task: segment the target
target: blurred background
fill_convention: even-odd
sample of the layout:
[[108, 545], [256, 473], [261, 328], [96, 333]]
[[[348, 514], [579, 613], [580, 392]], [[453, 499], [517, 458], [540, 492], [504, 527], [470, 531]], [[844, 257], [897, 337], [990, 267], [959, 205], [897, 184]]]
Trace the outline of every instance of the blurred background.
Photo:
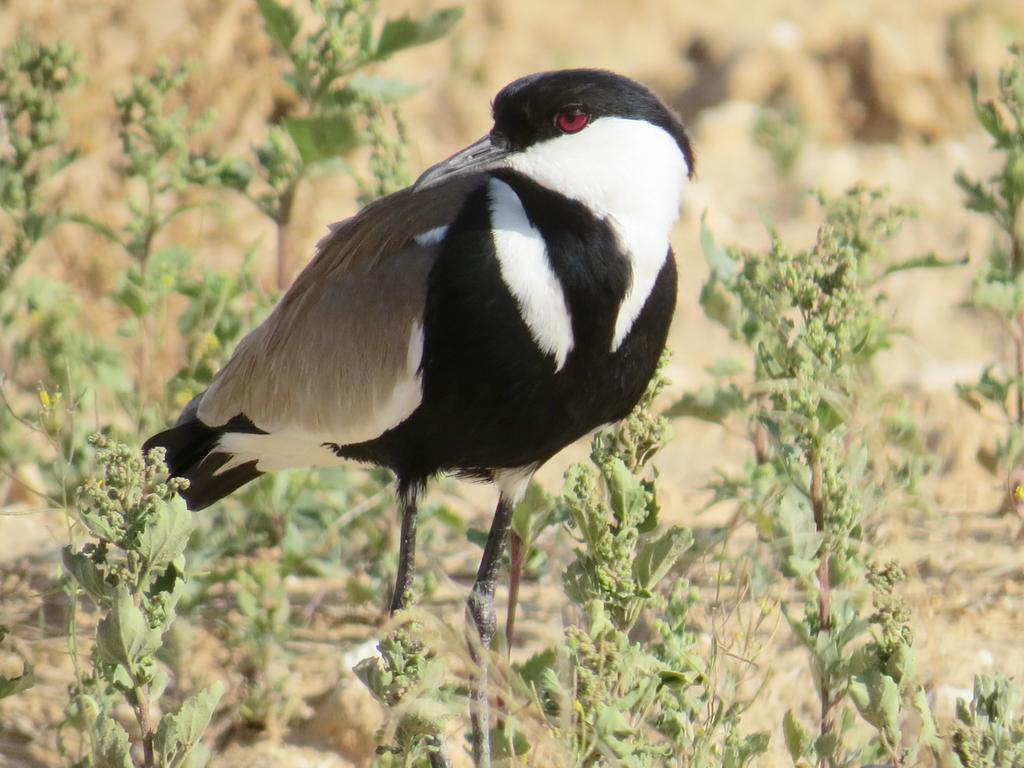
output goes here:
[[[1016, 0], [863, 0], [857, 3], [792, 0], [673, 2], [666, 0], [469, 0], [452, 32], [434, 43], [402, 52], [370, 71], [417, 87], [400, 105], [408, 168], [413, 175], [489, 130], [489, 101], [504, 84], [534, 70], [582, 66], [612, 69], [647, 84], [682, 115], [693, 140], [698, 163], [673, 240], [681, 272], [666, 403], [710, 380], [704, 369], [733, 345], [726, 332], [706, 319], [697, 300], [708, 271], [699, 245], [701, 217], [719, 243], [763, 249], [770, 224], [795, 245], [811, 244], [821, 215], [808, 190], [839, 192], [856, 183], [888, 187], [891, 201], [918, 211], [893, 244], [894, 258], [932, 252], [946, 260], [970, 256], [968, 266], [895, 276], [886, 288], [901, 334], [882, 358], [881, 378], [906, 397], [935, 465], [920, 503], [893, 509], [878, 537], [911, 573], [905, 591], [914, 612], [918, 666], [937, 709], [949, 710], [976, 670], [1024, 674], [1024, 576], [1017, 517], [1000, 514], [1007, 479], [977, 461], [1000, 424], [967, 408], [955, 395], [955, 383], [976, 380], [989, 359], [1006, 354], [998, 327], [964, 307], [973, 270], [994, 239], [990, 222], [965, 208], [954, 174], [986, 178], [998, 164], [972, 110], [967, 76], [977, 72], [983, 96], [991, 96], [1009, 44], [1024, 39], [1024, 5]], [[189, 113], [212, 115], [196, 145], [243, 157], [266, 138], [266, 126], [296, 108], [296, 97], [280, 80], [285, 63], [263, 30], [263, 18], [252, 2], [11, 0], [0, 4], [0, 48], [26, 27], [41, 41], [67, 40], [79, 53], [84, 80], [64, 97], [68, 142], [82, 154], [49, 188], [61, 205], [115, 228], [127, 221], [116, 108], [111, 98], [162, 59], [192, 67], [182, 97]], [[38, 601], [59, 569], [59, 550], [68, 541], [64, 518], [26, 489], [43, 482], [53, 455], [11, 458], [0, 483], [0, 623], [22, 626], [41, 680], [32, 693], [0, 704], [0, 765], [53, 765], [54, 731], [69, 666]], [[320, 669], [319, 652], [298, 654], [305, 680], [294, 695], [300, 724], [234, 739], [213, 765], [365, 765], [379, 716], [364, 691], [322, 694], [307, 679], [345, 666], [334, 658]], [[129, 261], [96, 229], [62, 224], [34, 251], [17, 276], [69, 285], [81, 309], [73, 324], [97, 339], [130, 337], [111, 302]], [[159, 236], [194, 252], [197, 264], [230, 271], [249, 263], [256, 287], [268, 295], [278, 287], [277, 236], [273, 221], [240, 200], [179, 216]], [[732, 512], [706, 508], [715, 470], [733, 471], [747, 458], [747, 440], [709, 423], [674, 421], [674, 440], [658, 459], [666, 521], [710, 526]], [[329, 223], [352, 215], [364, 190], [346, 173], [326, 172], [299, 185], [290, 227], [286, 271], [294, 276]], [[801, 652], [783, 631], [756, 662], [774, 673], [746, 718], [754, 727], [773, 727], [795, 678], [808, 675]], [[528, 586], [521, 614], [528, 640], [558, 620], [559, 609], [542, 585]], [[458, 515], [484, 521], [493, 502], [487, 488], [451, 485], [440, 492]], [[15, 353], [15, 338], [0, 341], [5, 376], [26, 386], [46, 378], [40, 360]], [[151, 351], [150, 386], [156, 392], [185, 352], [172, 333]], [[83, 392], [82, 418], [99, 426], [127, 419], [100, 389]], [[538, 479], [554, 493], [568, 464], [587, 455], [581, 444], [546, 466]], [[437, 11], [439, 3], [382, 1], [386, 17]], [[215, 648], [193, 654], [196, 678], [227, 661]], [[774, 738], [768, 765], [789, 764], [780, 738]], [[346, 636], [353, 643], [371, 636], [365, 627]], [[369, 161], [366, 148], [353, 152], [353, 165]]]

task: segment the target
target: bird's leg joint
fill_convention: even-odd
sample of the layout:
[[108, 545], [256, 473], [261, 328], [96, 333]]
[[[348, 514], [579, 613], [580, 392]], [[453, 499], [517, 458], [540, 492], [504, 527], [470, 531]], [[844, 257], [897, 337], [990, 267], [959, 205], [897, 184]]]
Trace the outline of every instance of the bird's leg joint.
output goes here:
[[489, 646], [497, 627], [496, 617], [493, 600], [494, 584], [484, 582], [474, 586], [467, 602], [467, 609], [472, 619], [480, 640], [481, 647], [485, 649]]

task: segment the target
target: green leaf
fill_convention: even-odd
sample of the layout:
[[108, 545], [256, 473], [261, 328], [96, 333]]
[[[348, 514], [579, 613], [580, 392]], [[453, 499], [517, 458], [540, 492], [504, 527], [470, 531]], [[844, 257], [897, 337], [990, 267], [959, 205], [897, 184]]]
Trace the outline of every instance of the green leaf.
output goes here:
[[93, 763], [104, 768], [133, 768], [129, 738], [127, 733], [121, 725], [107, 714], [101, 714], [95, 725], [95, 740], [93, 744]]
[[304, 163], [310, 165], [346, 155], [359, 145], [359, 138], [351, 116], [341, 111], [328, 114], [310, 117], [288, 117], [284, 119], [284, 124]]
[[694, 540], [691, 531], [674, 525], [655, 540], [647, 542], [639, 551], [633, 565], [633, 572], [637, 582], [646, 589], [653, 590], [665, 576], [680, 556], [692, 546]]
[[578, 558], [567, 567], [562, 576], [563, 587], [567, 596], [578, 605], [584, 605], [595, 596], [598, 590], [592, 564], [582, 558]]
[[481, 549], [485, 547], [488, 536], [488, 532], [480, 528], [474, 526], [467, 529], [465, 533], [467, 541], [472, 544], [481, 548]]
[[647, 500], [644, 488], [640, 480], [629, 470], [621, 459], [614, 457], [604, 471], [609, 490], [609, 505], [617, 520], [626, 524], [635, 525], [643, 521], [647, 515]]
[[74, 579], [77, 584], [82, 588], [95, 600], [100, 602], [109, 600], [114, 590], [105, 580], [103, 575], [91, 558], [83, 553], [73, 553], [67, 545], [62, 551], [62, 559], [65, 569]]
[[449, 8], [429, 14], [418, 20], [411, 18], [408, 14], [396, 19], [386, 21], [377, 42], [373, 58], [379, 60], [387, 58], [400, 50], [433, 42], [448, 33], [464, 14], [461, 8]]
[[8, 677], [0, 674], [0, 699], [12, 696], [31, 688], [35, 683], [34, 669], [32, 665], [25, 661], [22, 674], [16, 677]]
[[891, 677], [872, 668], [863, 674], [853, 676], [847, 686], [851, 699], [864, 719], [879, 730], [892, 730], [898, 727], [901, 700], [898, 686]]
[[628, 722], [623, 713], [613, 706], [609, 705], [601, 708], [598, 713], [595, 723], [596, 730], [606, 738], [610, 736], [630, 736], [634, 731], [633, 726]]
[[555, 665], [557, 658], [555, 648], [548, 648], [533, 655], [524, 663], [515, 665], [515, 669], [528, 687], [535, 687], [538, 691], [543, 690], [544, 677], [547, 671]]
[[161, 646], [161, 631], [149, 627], [140, 609], [133, 603], [131, 595], [127, 587], [121, 583], [116, 589], [115, 597], [110, 612], [100, 620], [97, 630], [96, 646], [101, 658], [109, 663], [122, 665], [134, 677], [139, 663], [152, 654]]
[[714, 364], [704, 367], [708, 374], [717, 379], [730, 378], [737, 375], [746, 374], [749, 370], [748, 366], [735, 358], [727, 357], [723, 357], [715, 360]]
[[527, 753], [531, 746], [522, 729], [510, 729], [511, 722], [506, 720], [504, 728], [491, 727], [490, 738], [492, 757], [495, 761], [507, 761], [514, 757], [521, 756]]
[[409, 97], [420, 90], [420, 86], [398, 80], [376, 76], [369, 76], [358, 72], [346, 83], [346, 88], [360, 95], [372, 97], [384, 101], [397, 101]]
[[385, 669], [384, 665], [379, 656], [371, 656], [360, 661], [352, 668], [356, 676], [377, 700], [386, 707], [391, 705], [390, 688], [393, 681], [393, 675]]
[[946, 268], [966, 265], [970, 258], [966, 255], [957, 259], [942, 259], [932, 252], [924, 255], [891, 264], [886, 267], [881, 276], [885, 277], [892, 274], [904, 271], [927, 268]]
[[984, 214], [990, 214], [999, 210], [999, 205], [996, 199], [990, 194], [985, 189], [980, 183], [973, 182], [961, 171], [957, 171], [954, 177], [956, 183], [966, 195], [966, 200], [965, 204], [968, 209]]
[[815, 757], [814, 762], [820, 763], [824, 758], [834, 762], [839, 744], [836, 732], [830, 732], [815, 738], [813, 749]]
[[740, 313], [733, 297], [723, 286], [721, 282], [716, 276], [712, 275], [702, 287], [699, 298], [699, 302], [706, 316], [726, 329], [733, 335], [738, 335], [740, 328]]
[[299, 20], [292, 10], [283, 6], [275, 0], [256, 0], [257, 5], [264, 20], [266, 31], [271, 38], [287, 52], [299, 30], [300, 26]]
[[174, 755], [166, 764], [171, 768], [187, 765], [187, 759], [200, 742], [209, 724], [215, 709], [225, 691], [225, 684], [218, 680], [212, 686], [185, 700], [177, 713], [163, 716], [153, 742], [166, 761], [169, 755]]
[[119, 536], [118, 532], [108, 519], [100, 515], [87, 511], [83, 509], [80, 514], [80, 520], [88, 529], [97, 538], [110, 543], [116, 543]]
[[183, 553], [193, 528], [192, 516], [186, 507], [184, 500], [180, 496], [176, 496], [157, 510], [140, 536], [139, 545], [139, 553], [144, 560], [147, 572], [155, 572], [161, 570]]
[[687, 393], [667, 409], [664, 415], [670, 418], [693, 418], [714, 423], [721, 423], [731, 414], [746, 405], [746, 400], [735, 384], [722, 387], [704, 386], [695, 393]]
[[184, 270], [191, 264], [192, 254], [190, 250], [181, 246], [171, 246], [157, 251], [150, 256], [147, 268], [146, 282], [149, 289], [155, 291], [165, 293], [176, 287]]
[[141, 317], [145, 315], [149, 312], [150, 306], [144, 289], [139, 285], [130, 279], [126, 279], [113, 297], [116, 302], [127, 309], [136, 317]]
[[712, 274], [722, 280], [726, 282], [737, 275], [737, 264], [727, 251], [718, 246], [710, 229], [707, 225], [706, 212], [701, 215], [700, 224], [700, 240], [703, 254]]
[[686, 688], [693, 684], [697, 681], [702, 679], [702, 675], [693, 671], [686, 673], [677, 670], [667, 669], [663, 669], [658, 672], [659, 681], [659, 686], [671, 688]]
[[525, 545], [529, 546], [532, 540], [534, 521], [544, 514], [550, 511], [553, 501], [544, 491], [540, 484], [531, 481], [523, 498], [514, 510], [510, 529], [518, 535]]
[[957, 396], [974, 411], [980, 412], [982, 408], [982, 401], [977, 395], [977, 386], [955, 382], [954, 386]]
[[914, 698], [913, 703], [919, 714], [921, 720], [920, 741], [930, 748], [937, 750], [942, 747], [942, 740], [924, 689], [920, 688]]
[[792, 760], [796, 763], [804, 756], [811, 741], [810, 733], [794, 715], [791, 709], [786, 711], [783, 720], [783, 726], [785, 742]]
[[114, 243], [124, 247], [123, 241], [115, 230], [99, 221], [87, 216], [83, 214], [71, 213], [66, 215], [67, 220], [84, 226]]
[[1015, 318], [1024, 307], [1024, 291], [1015, 283], [992, 280], [977, 283], [972, 287], [969, 302], [974, 307], [987, 309], [1005, 318]]
[[978, 96], [978, 79], [976, 74], [972, 74], [969, 78], [969, 87], [976, 117], [986, 132], [1001, 144], [1006, 138], [1007, 133], [1003, 126], [995, 105], [991, 102], [980, 102]]

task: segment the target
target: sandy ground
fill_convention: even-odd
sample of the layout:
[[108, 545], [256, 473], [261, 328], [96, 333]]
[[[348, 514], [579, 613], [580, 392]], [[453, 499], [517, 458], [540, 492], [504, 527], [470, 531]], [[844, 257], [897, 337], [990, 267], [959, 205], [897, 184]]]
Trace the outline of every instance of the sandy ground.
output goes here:
[[[706, 272], [696, 234], [703, 213], [719, 242], [763, 246], [769, 219], [796, 245], [813, 239], [816, 209], [796, 193], [811, 187], [837, 192], [856, 182], [889, 186], [893, 201], [914, 205], [920, 213], [893, 245], [897, 258], [932, 250], [943, 257], [982, 256], [991, 236], [986, 221], [964, 210], [952, 176], [959, 167], [978, 177], [994, 168], [985, 140], [972, 123], [964, 74], [976, 68], [989, 83], [1008, 42], [1024, 30], [1024, 8], [1008, 0], [974, 5], [953, 0], [843, 3], [782, 0], [675, 3], [668, 0], [507, 2], [468, 2], [466, 16], [449, 41], [401, 56], [381, 71], [424, 86], [406, 105], [413, 166], [422, 168], [486, 131], [489, 99], [506, 81], [538, 69], [588, 65], [612, 68], [649, 83], [686, 118], [694, 140], [699, 164], [674, 241], [681, 266], [679, 308], [673, 332], [672, 395], [705, 382], [704, 366], [735, 349], [724, 332], [705, 319], [696, 300]], [[918, 505], [894, 505], [879, 530], [884, 551], [903, 562], [911, 575], [904, 592], [912, 607], [921, 680], [944, 712], [976, 672], [1024, 673], [1024, 570], [1016, 537], [1020, 522], [997, 515], [1003, 481], [979, 468], [974, 454], [999, 433], [999, 424], [970, 413], [952, 394], [953, 383], [977, 376], [985, 362], [1002, 353], [995, 328], [958, 307], [969, 284], [969, 268], [893, 278], [888, 290], [896, 319], [907, 331], [884, 356], [880, 374], [890, 386], [906, 394], [942, 469], [926, 481]], [[29, 23], [47, 38], [69, 38], [83, 54], [88, 80], [70, 99], [72, 137], [87, 154], [66, 179], [67, 199], [96, 212], [117, 189], [107, 168], [115, 151], [109, 93], [161, 55], [193, 60], [199, 73], [188, 93], [190, 103], [218, 113], [213, 139], [240, 153], [258, 139], [274, 98], [275, 65], [249, 3], [14, 1], [0, 6], [0, 43], [9, 42], [20, 23]], [[28, 694], [0, 705], [0, 766], [55, 765], [53, 727], [71, 670], [55, 623], [45, 613], [59, 610], [51, 591], [66, 533], [63, 520], [10, 499], [0, 516], [0, 620], [24, 628], [22, 647], [36, 662], [40, 683]], [[290, 731], [259, 740], [234, 739], [213, 766], [364, 766], [379, 713], [344, 668], [352, 661], [310, 635], [297, 655], [296, 674], [305, 681], [305, 714]], [[680, 421], [674, 442], [659, 458], [667, 519], [701, 527], [728, 516], [729, 510], [703, 511], [714, 469], [737, 469], [747, 454], [744, 442], [715, 426]], [[773, 730], [773, 749], [763, 765], [787, 765], [778, 714], [791, 706], [810, 715], [811, 701], [792, 696], [808, 689], [806, 660], [783, 627], [762, 647], [756, 663], [774, 674], [744, 724]], [[811, 125], [812, 135], [790, 179], [782, 179], [750, 136], [757, 105], [781, 99], [797, 104]], [[272, 275], [271, 232], [256, 214], [241, 210], [229, 221], [185, 221], [172, 233], [213, 262], [256, 242], [267, 282]], [[32, 270], [72, 275], [97, 296], [110, 288], [114, 273], [103, 261], [103, 243], [78, 230], [64, 229], [34, 259]], [[295, 253], [308, 253], [326, 224], [354, 211], [352, 187], [343, 180], [324, 179], [303, 188]], [[526, 585], [521, 642], [529, 647], [556, 633], [562, 616], [554, 569], [546, 583]], [[540, 479], [556, 490], [566, 466], [586, 453], [576, 445], [543, 469]], [[459, 622], [464, 585], [450, 584], [440, 590], [439, 607], [451, 623]], [[489, 490], [471, 487], [462, 490], [467, 513], [487, 516], [492, 499]], [[195, 676], [221, 665], [214, 647], [194, 653]], [[437, 6], [427, 2], [383, 3], [388, 14]], [[443, 563], [466, 569], [457, 554]]]

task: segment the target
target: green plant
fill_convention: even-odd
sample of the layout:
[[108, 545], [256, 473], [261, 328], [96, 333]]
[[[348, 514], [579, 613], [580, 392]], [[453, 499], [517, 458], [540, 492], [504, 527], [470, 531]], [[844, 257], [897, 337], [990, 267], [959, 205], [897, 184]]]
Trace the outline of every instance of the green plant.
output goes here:
[[[445, 9], [417, 19], [407, 16], [385, 21], [378, 34], [374, 29], [379, 13], [379, 0], [309, 0], [317, 22], [313, 31], [303, 36], [300, 17], [290, 8], [274, 0], [256, 0], [268, 34], [288, 60], [289, 70], [283, 77], [294, 93], [296, 102], [255, 151], [262, 191], [247, 190], [247, 195], [277, 227], [277, 286], [283, 290], [290, 281], [290, 230], [297, 191], [304, 178], [330, 171], [356, 172], [345, 158], [362, 145], [371, 146], [370, 182], [359, 176], [363, 202], [406, 185], [402, 128], [394, 102], [416, 90], [405, 83], [363, 74], [363, 70], [403, 50], [429, 43], [446, 35], [462, 15], [461, 9]], [[397, 128], [397, 142], [385, 125], [389, 116]]]
[[[724, 361], [711, 370], [716, 384], [685, 396], [669, 409], [669, 414], [717, 421], [738, 420], [750, 438], [752, 455], [742, 476], [722, 476], [714, 487], [716, 501], [737, 500], [777, 558], [778, 568], [802, 593], [799, 607], [782, 604], [787, 622], [808, 653], [820, 712], [814, 730], [807, 728], [791, 710], [782, 722], [788, 748], [795, 764], [840, 765], [874, 754], [902, 766], [918, 751], [903, 745], [899, 727], [913, 697], [911, 637], [892, 591], [899, 570], [893, 565], [880, 572], [869, 567], [870, 533], [883, 488], [891, 489], [917, 451], [913, 440], [894, 451], [883, 448], [891, 434], [885, 415], [879, 420], [878, 399], [865, 397], [876, 386], [872, 364], [876, 354], [887, 346], [896, 329], [885, 310], [880, 281], [897, 270], [947, 265], [932, 255], [897, 263], [889, 261], [884, 242], [897, 231], [906, 210], [880, 207], [881, 193], [856, 188], [834, 201], [824, 201], [824, 222], [812, 247], [793, 251], [773, 232], [770, 250], [764, 253], [718, 249], [705, 229], [703, 242], [712, 273], [700, 296], [706, 313], [748, 346], [754, 359], [752, 376], [740, 362]], [[854, 719], [848, 701], [878, 733], [878, 742], [854, 744]], [[883, 590], [879, 613], [871, 620], [865, 612], [868, 582]], [[855, 651], [872, 626], [872, 640]]]
[[[77, 518], [90, 536], [83, 546], [64, 548], [67, 589], [73, 604], [69, 619], [69, 650], [79, 672], [71, 687], [60, 739], [63, 753], [78, 766], [171, 766], [203, 765], [207, 752], [199, 743], [225, 687], [220, 681], [185, 700], [174, 714], [156, 715], [166, 707], [167, 673], [157, 658], [164, 634], [171, 628], [186, 579], [184, 552], [194, 522], [178, 493], [185, 481], [167, 478], [160, 450], [143, 458], [132, 448], [95, 434], [91, 439], [102, 474], [85, 482], [77, 503]], [[75, 620], [77, 601], [83, 592], [100, 612], [87, 671], [81, 669]], [[142, 755], [141, 761], [133, 759], [130, 735], [113, 713], [118, 699], [126, 700], [135, 718]], [[71, 744], [65, 730], [71, 728], [81, 736], [77, 745]]]
[[975, 676], [973, 696], [969, 703], [960, 698], [957, 703], [956, 719], [950, 736], [949, 765], [959, 768], [994, 768], [998, 766], [1016, 766], [1024, 764], [1024, 718], [1014, 715], [1013, 710], [1018, 694], [1011, 682], [1004, 677]]
[[[31, 421], [37, 405], [34, 397], [20, 397], [27, 389], [34, 392], [38, 381], [24, 371], [27, 366], [14, 364], [26, 353], [25, 329], [38, 330], [38, 337], [46, 334], [46, 320], [40, 321], [39, 279], [30, 280], [21, 293], [14, 285], [15, 273], [34, 249], [67, 215], [54, 198], [52, 180], [77, 158], [77, 152], [64, 146], [65, 121], [61, 102], [66, 93], [79, 82], [78, 57], [67, 43], [39, 43], [24, 29], [2, 54], [0, 65], [0, 209], [4, 213], [0, 235], [0, 392], [5, 403], [0, 408], [0, 468], [20, 465], [42, 447], [35, 441], [17, 437], [23, 422]], [[51, 370], [65, 361], [59, 353], [42, 358]]]
[[[22, 667], [19, 674], [15, 675], [6, 674], [7, 667], [5, 664], [5, 673], [0, 675], [0, 699], [15, 695], [32, 687], [35, 683], [35, 677], [33, 665], [23, 658], [19, 657], [20, 662]], [[0, 624], [0, 648], [10, 633], [9, 627]], [[8, 651], [4, 650], [5, 656]]]
[[[173, 241], [176, 220], [197, 208], [218, 203], [224, 189], [246, 193], [286, 231], [297, 185], [311, 174], [341, 169], [356, 176], [363, 202], [408, 183], [403, 129], [395, 102], [413, 88], [366, 74], [367, 68], [403, 50], [444, 36], [462, 13], [456, 10], [390, 20], [379, 26], [376, 2], [312, 2], [316, 25], [300, 34], [297, 14], [272, 2], [261, 2], [269, 34], [285, 48], [293, 68], [289, 80], [301, 104], [270, 129], [270, 139], [256, 152], [257, 168], [201, 147], [212, 114], [197, 117], [184, 105], [187, 70], [162, 61], [114, 99], [122, 160], [115, 170], [126, 197], [98, 212], [60, 210], [46, 182], [76, 157], [60, 145], [59, 96], [77, 81], [75, 58], [66, 45], [42, 46], [23, 36], [6, 54], [0, 80], [2, 199], [14, 239], [4, 242], [0, 323], [3, 329], [4, 408], [0, 413], [0, 453], [4, 474], [24, 461], [43, 468], [31, 491], [44, 508], [66, 509], [90, 464], [86, 423], [98, 423], [130, 444], [180, 409], [208, 383], [242, 334], [256, 323], [271, 305], [253, 277], [254, 249], [233, 269], [195, 263], [193, 250]], [[201, 601], [226, 585], [228, 604], [222, 639], [234, 655], [246, 685], [233, 700], [242, 719], [262, 727], [287, 722], [295, 701], [284, 685], [289, 640], [299, 624], [283, 585], [286, 577], [342, 573], [351, 607], [375, 602], [394, 571], [387, 472], [283, 473], [253, 485], [241, 496], [202, 516], [191, 532], [194, 558], [205, 571], [184, 590], [181, 582], [137, 585], [133, 598], [147, 621], [158, 622], [147, 600], [160, 597], [177, 612], [216, 623]], [[99, 657], [94, 671], [79, 674], [60, 740], [69, 760], [118, 762], [126, 755], [123, 728], [108, 717], [119, 697], [144, 715], [146, 697], [157, 701], [166, 670], [151, 658], [162, 627], [151, 626], [141, 656], [121, 659], [120, 671]], [[115, 288], [91, 298], [118, 322], [121, 339], [105, 339], [88, 323], [89, 291], [74, 280], [29, 275], [15, 284], [9, 277], [58, 222], [69, 220], [88, 227], [116, 247], [104, 252], [104, 267], [115, 274]], [[184, 764], [185, 754], [174, 745], [174, 717], [165, 717], [163, 726], [137, 724], [136, 748], [163, 764]], [[81, 557], [102, 561], [104, 547], [118, 567], [132, 557], [109, 544], [95, 543], [68, 562], [85, 569]], [[166, 371], [165, 350], [174, 323], [183, 342], [180, 368]], [[23, 674], [3, 678], [3, 693], [14, 694], [32, 682], [32, 664], [26, 659]], [[107, 597], [102, 612], [135, 617], [124, 601]], [[369, 149], [364, 174], [348, 159], [360, 146]], [[195, 712], [214, 706], [209, 696], [183, 710], [195, 727]], [[69, 642], [76, 647], [76, 627], [88, 619], [74, 611], [68, 626]], [[448, 520], [439, 507], [424, 510], [424, 519]], [[130, 476], [139, 466], [110, 471]]]
[[[176, 218], [211, 201], [191, 199], [195, 189], [225, 186], [238, 188], [246, 183], [246, 167], [237, 160], [216, 158], [193, 149], [194, 140], [210, 122], [211, 115], [194, 118], [176, 103], [188, 76], [187, 69], [161, 61], [149, 75], [134, 78], [128, 91], [114, 95], [123, 160], [118, 170], [127, 189], [137, 190], [126, 199], [128, 218], [116, 228], [81, 212], [71, 217], [104, 236], [129, 258], [112, 298], [123, 316], [121, 334], [137, 339], [135, 377], [113, 393], [126, 413], [133, 417], [137, 431], [146, 431], [162, 421], [175, 405], [183, 405], [182, 383], [208, 383], [214, 364], [254, 317], [239, 312], [237, 299], [252, 288], [247, 260], [238, 276], [216, 275], [206, 268], [200, 281], [189, 274], [193, 253], [178, 245], [161, 246], [161, 235]], [[159, 380], [154, 374], [154, 351], [162, 345], [167, 326], [168, 303], [172, 295], [184, 295], [193, 302], [178, 323], [189, 339], [188, 362], [173, 379], [166, 402], [156, 384]]]
[[67, 43], [37, 43], [26, 31], [22, 31], [17, 38], [3, 53], [0, 69], [0, 207], [12, 225], [13, 232], [0, 251], [0, 296], [5, 295], [13, 275], [34, 248], [63, 218], [63, 212], [46, 199], [46, 184], [76, 159], [78, 153], [62, 146], [65, 129], [60, 102], [62, 95], [79, 82], [78, 57]]
[[[562, 576], [566, 594], [582, 615], [579, 623], [566, 627], [564, 640], [517, 667], [520, 680], [548, 732], [561, 741], [572, 765], [654, 765], [746, 766], [767, 749], [767, 734], [742, 735], [738, 723], [744, 707], [710, 682], [716, 658], [706, 659], [698, 655], [696, 634], [688, 628], [688, 615], [696, 595], [684, 578], [665, 596], [659, 589], [682, 554], [694, 544], [691, 531], [676, 526], [659, 531], [656, 477], [647, 464], [669, 437], [666, 419], [653, 415], [652, 402], [666, 382], [660, 371], [632, 415], [617, 426], [598, 433], [592, 441], [591, 465], [575, 464], [568, 472], [555, 519], [565, 520], [579, 544], [574, 561]], [[491, 737], [508, 754], [523, 754], [528, 748], [525, 724], [510, 716], [503, 731]], [[630, 635], [641, 615], [650, 619], [656, 638], [645, 644]]]
[[984, 182], [971, 179], [961, 170], [954, 179], [965, 195], [965, 207], [989, 217], [995, 230], [989, 253], [975, 272], [967, 304], [994, 318], [1001, 326], [1014, 351], [1014, 360], [994, 362], [986, 366], [977, 384], [958, 385], [958, 394], [975, 410], [992, 409], [1006, 422], [1006, 432], [993, 448], [986, 448], [978, 457], [992, 472], [1003, 471], [1010, 476], [1010, 502], [1017, 502], [1022, 481], [1014, 475], [1024, 454], [1024, 47], [1018, 46], [1010, 50], [1014, 58], [1000, 70], [997, 99], [993, 101], [980, 101], [976, 76], [970, 79], [971, 96], [977, 121], [994, 142], [994, 151], [1002, 155], [1002, 168]]
[[754, 142], [769, 154], [778, 172], [785, 178], [789, 178], [793, 173], [810, 135], [810, 129], [799, 109], [791, 103], [785, 103], [779, 106], [767, 106], [759, 109], [752, 128]]
[[449, 766], [450, 760], [441, 734], [463, 707], [465, 696], [450, 682], [446, 682], [449, 666], [440, 651], [442, 632], [434, 625], [428, 633], [424, 626], [432, 622], [416, 608], [404, 612], [397, 625], [377, 645], [379, 655], [360, 661], [354, 670], [361, 681], [388, 712], [388, 719], [378, 736], [378, 767], [383, 768], [397, 768], [401, 766]]

